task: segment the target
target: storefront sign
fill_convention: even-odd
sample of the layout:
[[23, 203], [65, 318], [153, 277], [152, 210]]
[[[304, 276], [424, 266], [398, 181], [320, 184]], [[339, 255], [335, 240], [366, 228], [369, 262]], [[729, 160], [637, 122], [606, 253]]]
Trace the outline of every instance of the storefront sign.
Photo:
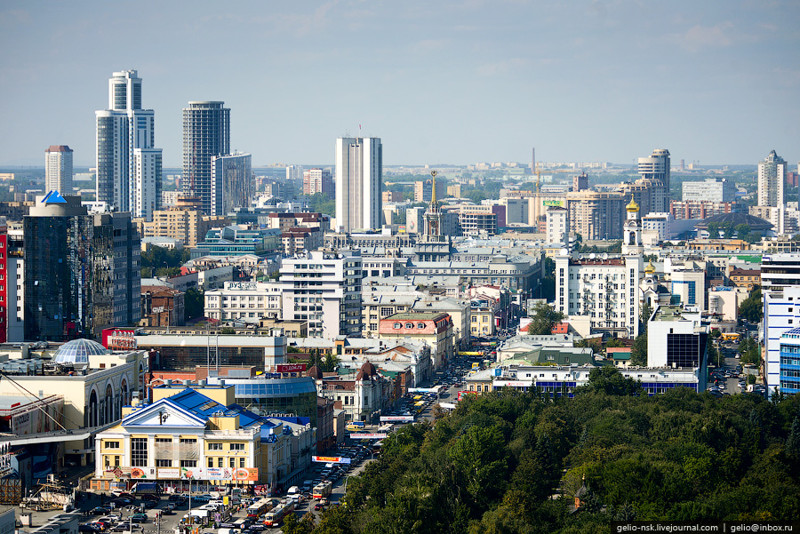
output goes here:
[[340, 457], [313, 456], [312, 457], [312, 461], [322, 463], [331, 463], [350, 464], [350, 458]]
[[306, 371], [307, 364], [302, 363], [297, 364], [277, 364], [277, 372], [280, 373], [303, 372]]
[[352, 439], [383, 439], [387, 437], [387, 433], [352, 433], [348, 436]]

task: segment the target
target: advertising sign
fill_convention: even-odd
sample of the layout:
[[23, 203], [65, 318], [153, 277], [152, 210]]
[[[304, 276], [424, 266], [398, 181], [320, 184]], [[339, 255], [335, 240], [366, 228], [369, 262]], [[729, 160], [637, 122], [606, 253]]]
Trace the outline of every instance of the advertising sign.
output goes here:
[[307, 364], [302, 363], [296, 364], [277, 364], [277, 372], [280, 373], [303, 372], [306, 371]]
[[227, 468], [206, 468], [205, 473], [205, 478], [209, 480], [228, 480], [232, 478], [232, 474], [231, 469]]
[[316, 456], [312, 456], [312, 461], [322, 463], [331, 463], [350, 464], [350, 458], [338, 457]]
[[233, 470], [233, 474], [232, 479], [236, 481], [254, 482], [258, 481], [258, 468], [238, 468]]
[[383, 439], [387, 437], [387, 433], [351, 433], [349, 437], [353, 439]]
[[564, 207], [564, 201], [562, 200], [543, 200], [542, 203], [543, 206], [548, 207], [552, 206], [553, 207]]
[[182, 478], [180, 474], [181, 469], [179, 468], [158, 468], [158, 479], [174, 480]]
[[380, 416], [380, 422], [414, 422], [414, 416], [409, 415], [407, 416], [404, 415], [400, 416]]
[[526, 387], [531, 387], [533, 382], [527, 381], [512, 381], [495, 381], [494, 386], [497, 387], [513, 387], [517, 388]]

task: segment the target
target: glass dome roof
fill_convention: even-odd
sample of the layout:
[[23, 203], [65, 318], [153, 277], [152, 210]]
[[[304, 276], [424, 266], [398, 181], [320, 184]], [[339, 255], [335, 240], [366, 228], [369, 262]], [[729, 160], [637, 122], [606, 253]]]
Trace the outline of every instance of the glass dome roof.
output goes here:
[[110, 354], [111, 352], [99, 343], [88, 339], [75, 339], [64, 344], [57, 350], [54, 356], [54, 362], [61, 364], [89, 364], [89, 355], [99, 355]]

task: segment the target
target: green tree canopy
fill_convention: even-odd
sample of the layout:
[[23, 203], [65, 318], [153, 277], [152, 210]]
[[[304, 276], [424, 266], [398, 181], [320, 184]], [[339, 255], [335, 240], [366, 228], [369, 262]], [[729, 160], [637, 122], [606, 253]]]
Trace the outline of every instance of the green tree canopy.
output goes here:
[[751, 291], [747, 299], [746, 299], [740, 304], [739, 311], [739, 315], [743, 318], [754, 323], [760, 322], [763, 316], [763, 306], [760, 286], [755, 286]]
[[544, 302], [538, 302], [534, 309], [534, 314], [531, 318], [531, 322], [528, 327], [528, 333], [531, 335], [542, 335], [551, 334], [553, 326], [564, 318], [563, 314], [554, 310], [551, 306]]

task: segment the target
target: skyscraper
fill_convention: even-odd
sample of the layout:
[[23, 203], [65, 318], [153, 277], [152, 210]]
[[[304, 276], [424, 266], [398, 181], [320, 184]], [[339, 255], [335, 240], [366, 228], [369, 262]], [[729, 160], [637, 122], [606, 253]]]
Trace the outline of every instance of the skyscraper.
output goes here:
[[184, 195], [199, 197], [201, 201], [201, 210], [206, 214], [212, 214], [212, 157], [230, 154], [230, 109], [224, 107], [223, 101], [192, 101], [183, 111], [183, 164], [182, 187]]
[[382, 186], [382, 146], [380, 138], [338, 138], [336, 142], [335, 157], [336, 172], [335, 181], [336, 229], [340, 232], [350, 232], [363, 229], [379, 229], [381, 225]]
[[98, 336], [104, 327], [137, 325], [140, 315], [140, 283], [139, 238], [128, 213], [109, 213], [89, 215], [77, 196], [62, 197], [56, 191], [39, 198], [23, 221], [24, 253], [24, 339], [61, 341], [77, 337]]
[[253, 197], [254, 187], [254, 179], [252, 175], [251, 154], [236, 154], [234, 155], [224, 155], [212, 156], [211, 161], [212, 178], [211, 183], [212, 215], [226, 215], [236, 208], [249, 206]]
[[777, 155], [775, 150], [772, 150], [764, 160], [758, 163], [758, 206], [781, 207], [784, 203], [784, 186], [786, 178], [787, 165], [785, 161]]
[[638, 158], [638, 171], [641, 178], [658, 180], [664, 185], [664, 195], [656, 197], [657, 201], [657, 205], [651, 207], [651, 211], [660, 212], [664, 212], [669, 211], [670, 199], [670, 152], [666, 149], [655, 149], [649, 157]]
[[142, 82], [136, 70], [114, 72], [109, 81], [109, 109], [96, 111], [97, 145], [96, 173], [97, 201], [103, 201], [118, 211], [131, 211], [134, 217], [144, 217], [151, 221], [153, 211], [158, 208], [160, 203], [162, 155], [161, 149], [154, 148], [154, 110], [142, 109]]
[[46, 175], [46, 183], [45, 188], [48, 192], [54, 190], [58, 191], [63, 194], [70, 194], [72, 190], [73, 166], [73, 150], [64, 145], [52, 145], [45, 151], [46, 155], [45, 169]]

